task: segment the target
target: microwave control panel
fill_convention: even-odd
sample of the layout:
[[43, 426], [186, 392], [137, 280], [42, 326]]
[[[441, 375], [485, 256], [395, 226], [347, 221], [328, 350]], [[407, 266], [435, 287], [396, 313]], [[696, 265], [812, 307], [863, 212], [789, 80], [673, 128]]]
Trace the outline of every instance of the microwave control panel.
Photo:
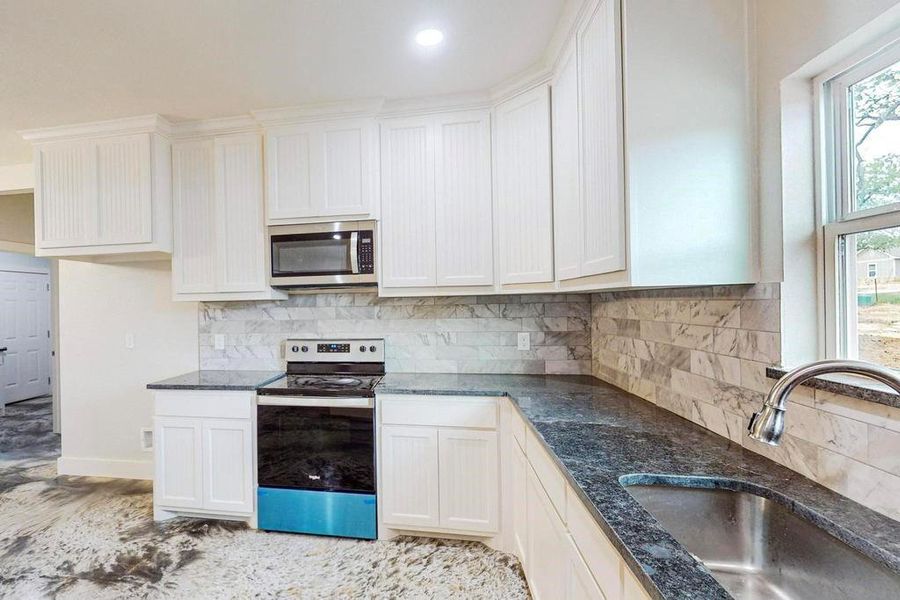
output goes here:
[[359, 232], [357, 242], [357, 251], [359, 268], [359, 272], [365, 274], [370, 274], [374, 273], [374, 232], [369, 230]]

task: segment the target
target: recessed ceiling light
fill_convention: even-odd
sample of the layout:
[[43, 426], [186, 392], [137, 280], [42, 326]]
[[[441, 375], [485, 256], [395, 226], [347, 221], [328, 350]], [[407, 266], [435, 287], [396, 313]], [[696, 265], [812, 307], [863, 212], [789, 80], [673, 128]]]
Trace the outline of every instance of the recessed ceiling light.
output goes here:
[[425, 47], [435, 46], [443, 41], [444, 35], [440, 30], [430, 28], [421, 31], [416, 34], [415, 39], [418, 44]]

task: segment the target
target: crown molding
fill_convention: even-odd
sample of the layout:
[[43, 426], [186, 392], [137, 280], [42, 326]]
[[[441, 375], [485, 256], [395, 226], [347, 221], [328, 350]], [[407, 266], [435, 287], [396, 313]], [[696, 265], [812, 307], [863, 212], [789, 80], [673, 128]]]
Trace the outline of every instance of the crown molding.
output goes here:
[[241, 115], [237, 116], [208, 119], [203, 119], [180, 122], [173, 125], [172, 130], [173, 138], [182, 139], [207, 136], [257, 132], [261, 129], [259, 123], [249, 115]]
[[33, 143], [43, 143], [56, 141], [102, 137], [112, 135], [128, 135], [144, 133], [155, 133], [167, 136], [171, 136], [172, 124], [160, 115], [155, 114], [60, 126], [19, 131], [22, 138]]
[[349, 118], [372, 117], [378, 114], [384, 102], [384, 98], [366, 98], [366, 99], [321, 103], [271, 109], [265, 109], [250, 111], [253, 118], [261, 125], [268, 126], [317, 121], [338, 118]]
[[439, 112], [490, 109], [492, 104], [490, 94], [485, 92], [466, 93], [412, 98], [399, 98], [386, 101], [378, 117], [388, 118], [402, 116], [408, 116], [425, 115]]

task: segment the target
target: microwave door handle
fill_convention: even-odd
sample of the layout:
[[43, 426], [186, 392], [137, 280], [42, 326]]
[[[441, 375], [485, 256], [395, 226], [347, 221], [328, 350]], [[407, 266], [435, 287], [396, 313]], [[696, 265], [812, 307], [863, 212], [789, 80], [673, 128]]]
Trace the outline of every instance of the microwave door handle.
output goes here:
[[351, 271], [354, 275], [359, 273], [358, 254], [358, 232], [356, 231], [351, 232], [350, 241], [350, 255]]

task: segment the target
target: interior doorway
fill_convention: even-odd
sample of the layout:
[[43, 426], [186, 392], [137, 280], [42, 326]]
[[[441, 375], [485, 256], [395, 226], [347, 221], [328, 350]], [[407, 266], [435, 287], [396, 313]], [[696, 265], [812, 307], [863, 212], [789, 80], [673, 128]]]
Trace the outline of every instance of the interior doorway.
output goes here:
[[51, 395], [52, 387], [51, 281], [49, 260], [18, 253], [0, 252], [0, 404], [4, 407], [9, 404], [32, 398]]

